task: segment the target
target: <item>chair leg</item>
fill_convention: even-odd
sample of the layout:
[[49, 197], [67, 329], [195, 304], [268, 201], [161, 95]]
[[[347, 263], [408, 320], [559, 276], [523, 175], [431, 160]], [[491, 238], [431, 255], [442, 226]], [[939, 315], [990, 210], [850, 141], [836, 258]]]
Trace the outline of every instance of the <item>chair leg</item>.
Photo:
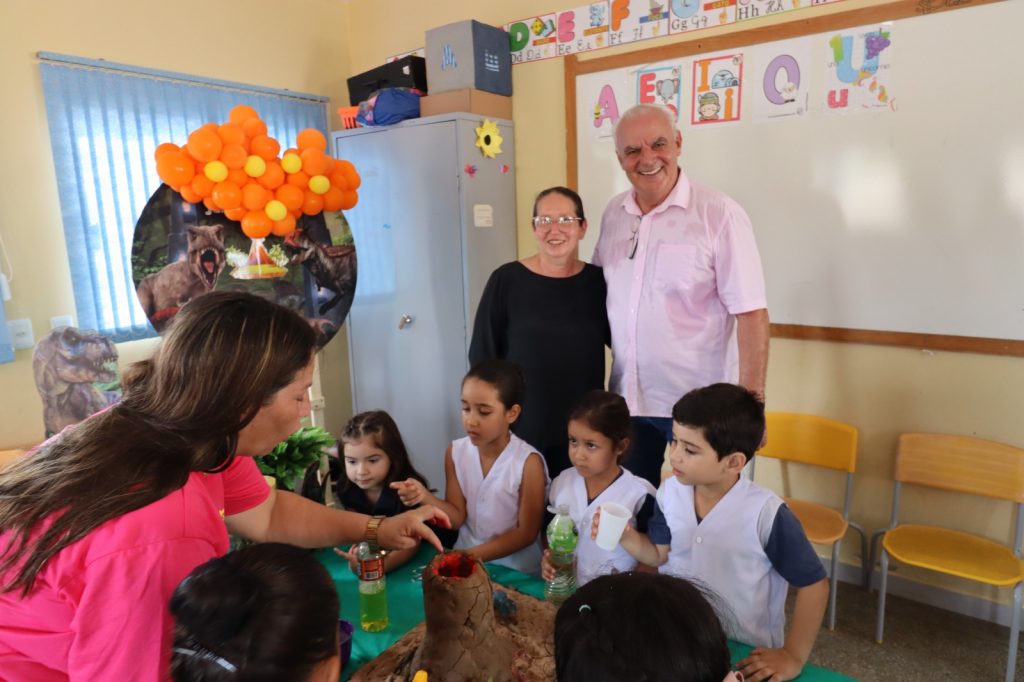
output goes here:
[[876, 642], [881, 644], [883, 639], [887, 577], [889, 557], [884, 547], [880, 549], [881, 551], [879, 594], [877, 612], [876, 631], [875, 636]]
[[878, 543], [888, 529], [881, 529], [872, 534], [870, 541], [869, 556], [869, 561], [866, 573], [868, 577], [868, 587], [871, 588], [871, 578], [874, 571], [876, 559], [876, 555], [878, 548]]
[[1014, 588], [1013, 611], [1011, 619], [1009, 646], [1006, 673], [1006, 682], [1014, 682], [1015, 668], [1017, 654], [1022, 602], [1022, 586], [1019, 582]]
[[827, 620], [828, 629], [833, 632], [835, 628], [835, 617], [838, 576], [837, 571], [841, 545], [841, 539], [833, 543], [830, 570], [830, 587]]
[[857, 531], [860, 537], [861, 547], [861, 561], [862, 583], [865, 588], [870, 588], [870, 572], [874, 567], [869, 563], [869, 555], [867, 538], [866, 533], [862, 527], [855, 523], [849, 522], [849, 527]]

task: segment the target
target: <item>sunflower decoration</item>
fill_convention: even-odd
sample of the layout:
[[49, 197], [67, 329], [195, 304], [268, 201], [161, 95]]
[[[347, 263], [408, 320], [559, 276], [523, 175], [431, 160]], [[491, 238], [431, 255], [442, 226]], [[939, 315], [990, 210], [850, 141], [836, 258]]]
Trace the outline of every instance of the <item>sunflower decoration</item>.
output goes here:
[[477, 135], [475, 146], [479, 148], [484, 156], [490, 158], [495, 158], [497, 154], [501, 153], [501, 144], [503, 140], [499, 133], [498, 127], [496, 123], [489, 120], [485, 120], [480, 127], [474, 128]]

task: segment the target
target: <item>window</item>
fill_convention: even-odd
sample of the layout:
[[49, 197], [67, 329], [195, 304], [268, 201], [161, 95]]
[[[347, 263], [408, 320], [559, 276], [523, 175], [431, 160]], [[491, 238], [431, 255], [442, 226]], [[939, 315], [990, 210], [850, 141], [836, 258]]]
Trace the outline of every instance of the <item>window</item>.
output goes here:
[[79, 327], [99, 330], [117, 342], [156, 336], [137, 300], [131, 275], [130, 258], [135, 222], [153, 192], [161, 185], [153, 158], [155, 147], [163, 142], [184, 143], [190, 132], [207, 122], [226, 122], [230, 109], [241, 103], [254, 107], [268, 126], [268, 133], [285, 148], [294, 143], [299, 130], [315, 127], [326, 134], [327, 112], [325, 97], [270, 89], [47, 53], [39, 53], [42, 80]]

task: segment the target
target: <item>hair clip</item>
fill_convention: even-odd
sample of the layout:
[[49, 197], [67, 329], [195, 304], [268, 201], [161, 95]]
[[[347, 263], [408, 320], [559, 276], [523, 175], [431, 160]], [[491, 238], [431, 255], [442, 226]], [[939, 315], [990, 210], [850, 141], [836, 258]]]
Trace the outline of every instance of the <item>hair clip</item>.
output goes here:
[[196, 649], [190, 649], [179, 647], [174, 647], [173, 652], [200, 659], [209, 661], [218, 665], [227, 671], [232, 673], [237, 671], [237, 667], [224, 658], [205, 648], [200, 645], [194, 645]]
[[578, 613], [583, 614], [585, 609], [588, 612], [592, 612], [592, 608], [587, 604], [583, 604], [578, 608]]

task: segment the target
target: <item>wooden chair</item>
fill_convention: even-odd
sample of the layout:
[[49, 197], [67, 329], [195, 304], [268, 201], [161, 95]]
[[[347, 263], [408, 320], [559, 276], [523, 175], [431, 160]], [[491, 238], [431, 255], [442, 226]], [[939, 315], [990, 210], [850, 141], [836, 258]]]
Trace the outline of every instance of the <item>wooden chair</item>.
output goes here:
[[[1015, 668], [1022, 601], [1022, 581], [1024, 577], [1024, 562], [1020, 559], [1024, 526], [1024, 449], [971, 437], [940, 434], [909, 433], [900, 435], [895, 468], [895, 479], [890, 526], [882, 534], [881, 566], [876, 634], [876, 642], [882, 643], [889, 556], [905, 564], [991, 585], [1013, 587], [1014, 593], [1006, 674], [1006, 682], [1013, 682]], [[898, 512], [902, 483], [979, 495], [1014, 502], [1016, 514], [1014, 547], [964, 532], [932, 526], [898, 523]]]
[[[787, 497], [783, 499], [801, 523], [808, 538], [814, 544], [831, 545], [830, 592], [827, 623], [830, 630], [834, 629], [838, 561], [842, 540], [849, 528], [856, 530], [861, 536], [862, 577], [867, 575], [863, 568], [867, 554], [867, 539], [863, 527], [849, 521], [853, 475], [855, 471], [858, 439], [858, 430], [849, 424], [813, 415], [769, 411], [766, 415], [768, 439], [767, 445], [757, 453], [757, 457], [765, 457], [846, 472], [844, 501], [842, 513], [822, 505]], [[755, 458], [751, 463], [751, 479], [754, 475]]]

